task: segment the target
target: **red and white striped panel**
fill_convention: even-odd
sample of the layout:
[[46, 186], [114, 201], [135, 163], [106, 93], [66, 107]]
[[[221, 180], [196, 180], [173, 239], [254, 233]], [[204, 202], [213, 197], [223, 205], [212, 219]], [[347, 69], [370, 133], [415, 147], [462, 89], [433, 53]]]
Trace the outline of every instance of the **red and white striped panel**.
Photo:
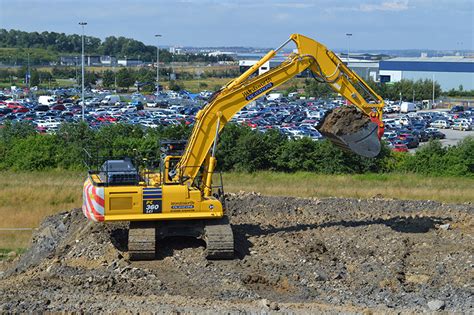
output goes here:
[[96, 187], [92, 184], [89, 179], [84, 182], [82, 210], [84, 214], [88, 219], [96, 222], [100, 221], [104, 221], [104, 188]]

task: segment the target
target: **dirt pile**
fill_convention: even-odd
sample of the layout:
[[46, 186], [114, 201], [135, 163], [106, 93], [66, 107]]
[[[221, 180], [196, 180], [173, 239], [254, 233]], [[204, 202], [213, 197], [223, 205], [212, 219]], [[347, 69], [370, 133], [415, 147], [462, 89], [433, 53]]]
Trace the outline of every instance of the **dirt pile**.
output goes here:
[[128, 262], [126, 243], [127, 233], [126, 224], [98, 224], [87, 222], [78, 209], [46, 218], [35, 236], [31, 249], [15, 261], [0, 277], [0, 310], [17, 312], [34, 311], [53, 311], [118, 312], [123, 311], [200, 312], [309, 312], [339, 311], [344, 313], [361, 312], [368, 308], [380, 311], [425, 311], [438, 304], [448, 311], [472, 312], [471, 280], [467, 274], [472, 268], [473, 205], [451, 205], [428, 201], [409, 201], [374, 199], [368, 200], [328, 198], [324, 199], [300, 199], [241, 193], [227, 196], [227, 204], [236, 242], [236, 259], [229, 261], [206, 261], [203, 257], [203, 242], [185, 238], [173, 238], [160, 243], [156, 260], [145, 262]]
[[343, 135], [352, 134], [367, 126], [367, 124], [371, 121], [369, 117], [361, 112], [354, 106], [344, 106], [336, 108], [327, 114], [317, 127], [320, 132], [324, 134], [333, 134], [339, 136]]

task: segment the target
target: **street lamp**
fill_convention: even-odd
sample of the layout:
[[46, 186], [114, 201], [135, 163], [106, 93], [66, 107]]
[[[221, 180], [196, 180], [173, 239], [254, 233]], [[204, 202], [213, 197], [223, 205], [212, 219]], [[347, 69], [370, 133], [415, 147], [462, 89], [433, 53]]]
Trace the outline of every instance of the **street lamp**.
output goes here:
[[[156, 98], [158, 98], [159, 94], [159, 46], [157, 42], [157, 65], [156, 82], [156, 95], [157, 93]], [[162, 35], [158, 34], [156, 34], [155, 37], [162, 37]]]
[[85, 116], [84, 109], [85, 105], [84, 92], [84, 26], [87, 25], [87, 22], [79, 22], [79, 26], [80, 24], [82, 27], [82, 54], [81, 58], [82, 62], [82, 98], [82, 121], [84, 121], [84, 114]]
[[347, 38], [348, 36], [348, 41], [347, 56], [347, 66], [349, 66], [349, 62], [350, 50], [350, 37], [354, 34], [350, 33], [346, 33]]

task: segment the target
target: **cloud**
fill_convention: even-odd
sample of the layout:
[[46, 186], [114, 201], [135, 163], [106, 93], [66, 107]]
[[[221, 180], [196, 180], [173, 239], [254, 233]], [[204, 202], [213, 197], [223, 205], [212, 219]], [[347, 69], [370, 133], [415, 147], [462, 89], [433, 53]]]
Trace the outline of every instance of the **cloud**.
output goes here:
[[399, 1], [385, 1], [379, 4], [360, 4], [359, 9], [359, 10], [364, 12], [383, 11], [401, 11], [408, 10], [409, 8], [408, 4], [408, 0], [401, 0]]
[[286, 2], [284, 3], [275, 3], [274, 5], [277, 7], [295, 9], [305, 9], [310, 8], [315, 6], [315, 4], [313, 3], [295, 2]]
[[290, 15], [286, 13], [278, 13], [274, 15], [274, 18], [280, 21], [290, 20], [288, 19], [290, 19]]

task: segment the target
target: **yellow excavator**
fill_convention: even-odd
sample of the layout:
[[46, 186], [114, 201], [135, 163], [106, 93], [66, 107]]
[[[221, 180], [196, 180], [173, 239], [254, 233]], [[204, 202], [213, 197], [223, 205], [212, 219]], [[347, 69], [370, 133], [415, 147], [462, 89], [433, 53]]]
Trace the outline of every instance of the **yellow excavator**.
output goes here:
[[[370, 117], [370, 122], [351, 134], [323, 134], [340, 147], [363, 156], [374, 157], [380, 152], [380, 137], [383, 132], [382, 114], [383, 100], [354, 72], [345, 65], [336, 54], [317, 41], [295, 33], [277, 49], [269, 51], [263, 58], [237, 78], [231, 81], [214, 94], [197, 114], [191, 135], [187, 141], [165, 141], [161, 143], [160, 169], [156, 171], [138, 170], [129, 158], [106, 160], [98, 170], [90, 170], [84, 185], [82, 210], [88, 219], [94, 221], [129, 221], [128, 246], [130, 260], [154, 259], [158, 241], [170, 236], [189, 236], [203, 239], [206, 244], [205, 256], [209, 259], [231, 259], [234, 255], [234, 242], [232, 229], [226, 216], [222, 185], [213, 185], [213, 176], [217, 161], [215, 155], [219, 134], [232, 117], [250, 102], [262, 96], [305, 70], [309, 70], [316, 80], [326, 83], [336, 92], [340, 94], [365, 115]], [[292, 40], [296, 45], [296, 50], [278, 66], [257, 76], [259, 68], [273, 57]]]

